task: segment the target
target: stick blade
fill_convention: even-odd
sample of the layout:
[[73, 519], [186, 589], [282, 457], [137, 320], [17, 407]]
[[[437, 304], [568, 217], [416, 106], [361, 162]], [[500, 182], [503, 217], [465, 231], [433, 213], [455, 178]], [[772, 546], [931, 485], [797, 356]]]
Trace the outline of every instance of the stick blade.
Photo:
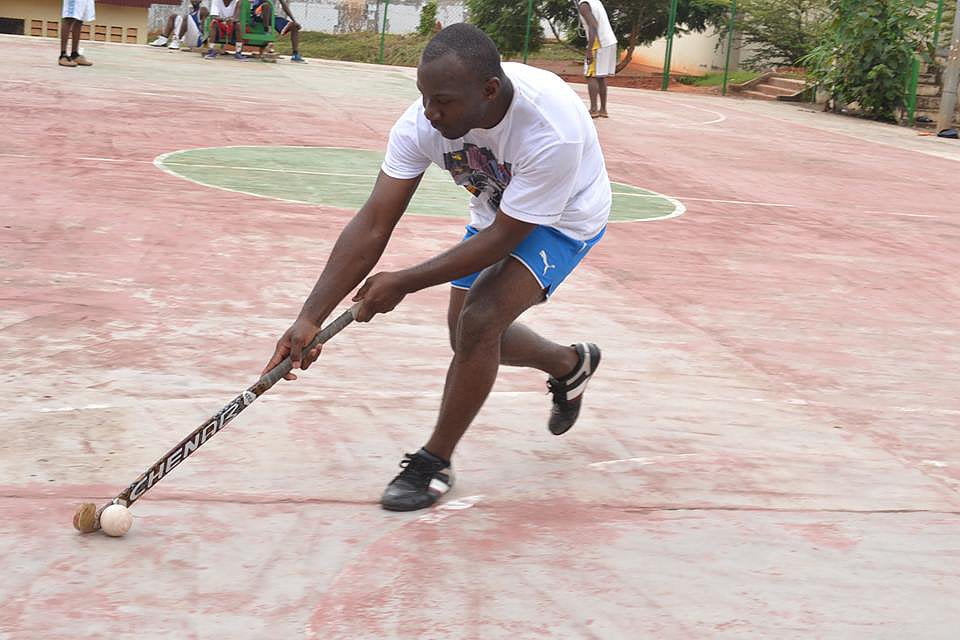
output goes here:
[[96, 504], [90, 503], [83, 503], [77, 509], [73, 518], [73, 524], [76, 529], [82, 533], [90, 533], [99, 530], [99, 521]]

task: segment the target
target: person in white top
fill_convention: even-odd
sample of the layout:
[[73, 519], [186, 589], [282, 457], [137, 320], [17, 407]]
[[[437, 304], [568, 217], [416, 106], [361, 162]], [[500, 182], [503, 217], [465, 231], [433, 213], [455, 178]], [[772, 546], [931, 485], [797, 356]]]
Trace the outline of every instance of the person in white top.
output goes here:
[[174, 50], [180, 49], [184, 44], [186, 49], [199, 48], [204, 43], [203, 26], [209, 13], [206, 7], [202, 7], [202, 0], [189, 0], [180, 12], [169, 15], [162, 33], [149, 45], [157, 47], [167, 47]]
[[[514, 322], [525, 310], [546, 300], [604, 234], [611, 205], [611, 189], [596, 131], [585, 106], [573, 90], [552, 73], [518, 64], [502, 64], [494, 42], [475, 26], [457, 23], [440, 31], [426, 46], [418, 68], [417, 83], [422, 98], [411, 105], [392, 128], [383, 164], [369, 199], [341, 233], [318, 280], [294, 324], [282, 335], [264, 372], [290, 356], [295, 368], [305, 369], [319, 356], [319, 349], [303, 350], [338, 303], [367, 277], [353, 298], [359, 323], [394, 309], [407, 294], [447, 282], [452, 283], [447, 318], [453, 352], [436, 426], [425, 447], [401, 461], [402, 472], [387, 486], [380, 503], [388, 510], [407, 511], [430, 506], [453, 485], [450, 456], [490, 392], [500, 364], [531, 367], [546, 372], [554, 401], [547, 427], [559, 436], [577, 420], [585, 387], [600, 362], [600, 350], [590, 342], [561, 346]], [[430, 163], [445, 169], [471, 193], [470, 222], [463, 242], [413, 267], [368, 276], [381, 256], [394, 229]]]
[[[203, 57], [207, 59], [215, 59], [219, 53], [215, 45], [219, 43], [231, 44], [235, 42], [236, 30], [236, 16], [240, 0], [212, 0], [209, 14], [213, 17], [210, 22], [210, 31], [208, 35], [208, 51]], [[243, 58], [238, 50], [234, 57]]]
[[607, 77], [615, 75], [617, 60], [617, 39], [601, 0], [579, 0], [578, 8], [580, 21], [586, 33], [587, 41], [584, 68], [584, 74], [587, 78], [588, 90], [591, 104], [590, 113], [592, 117], [608, 118], [607, 107]]

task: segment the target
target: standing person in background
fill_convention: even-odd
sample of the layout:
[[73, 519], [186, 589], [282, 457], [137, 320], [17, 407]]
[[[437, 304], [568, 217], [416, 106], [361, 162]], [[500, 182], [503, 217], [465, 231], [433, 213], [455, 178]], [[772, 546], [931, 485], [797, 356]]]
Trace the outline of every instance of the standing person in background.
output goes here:
[[[79, 45], [80, 33], [83, 22], [95, 21], [95, 0], [63, 0], [61, 31], [61, 50], [59, 58], [59, 65], [67, 67], [92, 66], [92, 63], [79, 53]], [[72, 33], [72, 52], [67, 56], [68, 39]]]
[[584, 73], [587, 79], [590, 102], [590, 115], [594, 118], [607, 118], [607, 77], [616, 74], [617, 52], [617, 38], [610, 24], [609, 19], [601, 0], [579, 0], [578, 8], [579, 18], [587, 35], [587, 48], [585, 56]]

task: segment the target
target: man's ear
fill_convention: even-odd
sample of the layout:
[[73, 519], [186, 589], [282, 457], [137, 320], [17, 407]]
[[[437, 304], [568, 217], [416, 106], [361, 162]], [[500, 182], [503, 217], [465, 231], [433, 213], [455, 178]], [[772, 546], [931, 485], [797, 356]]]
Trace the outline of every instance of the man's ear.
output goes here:
[[484, 97], [489, 101], [493, 101], [499, 94], [502, 87], [500, 79], [496, 77], [492, 77], [486, 81], [484, 88]]

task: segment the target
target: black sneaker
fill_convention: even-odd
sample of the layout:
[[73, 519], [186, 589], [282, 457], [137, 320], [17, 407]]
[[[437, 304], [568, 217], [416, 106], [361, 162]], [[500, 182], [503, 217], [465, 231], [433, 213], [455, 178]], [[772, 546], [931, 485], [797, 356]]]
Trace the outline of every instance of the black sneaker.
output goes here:
[[429, 507], [453, 487], [454, 479], [451, 464], [422, 450], [414, 454], [406, 454], [400, 464], [403, 469], [391, 482], [383, 493], [381, 504], [384, 509], [395, 511], [411, 511]]
[[561, 435], [570, 429], [576, 421], [579, 415], [582, 398], [588, 382], [597, 369], [601, 359], [601, 350], [593, 343], [579, 343], [573, 345], [579, 356], [579, 362], [570, 374], [561, 379], [550, 377], [547, 383], [549, 391], [553, 396], [553, 404], [548, 426], [551, 433], [555, 435]]

